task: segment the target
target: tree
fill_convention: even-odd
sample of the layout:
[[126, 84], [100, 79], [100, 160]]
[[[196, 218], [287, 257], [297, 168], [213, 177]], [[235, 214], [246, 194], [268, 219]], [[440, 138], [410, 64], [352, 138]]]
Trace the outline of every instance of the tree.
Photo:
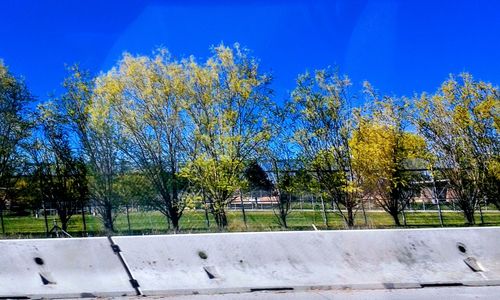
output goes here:
[[487, 203], [491, 203], [495, 205], [498, 210], [500, 210], [500, 162], [496, 159], [488, 163], [486, 176], [484, 184], [484, 191], [483, 191], [487, 201]]
[[500, 147], [498, 130], [500, 125], [499, 113], [500, 105], [500, 94], [497, 88], [488, 83], [476, 81], [468, 74], [462, 74], [458, 77], [452, 76], [442, 84], [439, 90], [433, 95], [422, 94], [419, 99], [414, 99], [417, 110], [415, 118], [415, 124], [420, 132], [426, 139], [433, 153], [437, 158], [443, 176], [447, 179], [454, 195], [456, 205], [461, 209], [468, 224], [475, 224], [474, 214], [477, 207], [481, 207], [482, 202], [488, 195], [488, 190], [495, 181], [487, 179], [498, 178], [498, 165], [500, 158], [499, 151]]
[[243, 202], [243, 192], [249, 192], [254, 197], [256, 202], [258, 197], [256, 194], [258, 191], [262, 197], [262, 192], [265, 192], [266, 196], [269, 196], [273, 188], [273, 185], [269, 179], [266, 173], [259, 164], [256, 160], [251, 160], [247, 165], [244, 170], [243, 179], [246, 184], [240, 187], [240, 201], [244, 224], [247, 228], [247, 220], [244, 203]]
[[88, 72], [75, 65], [69, 68], [69, 75], [64, 82], [65, 93], [62, 97], [62, 102], [67, 116], [78, 139], [78, 144], [84, 156], [88, 170], [88, 177], [91, 199], [103, 221], [106, 230], [110, 232], [114, 231], [115, 212], [122, 200], [115, 190], [118, 177], [123, 170], [123, 160], [119, 153], [119, 132], [116, 125], [115, 118], [105, 100], [94, 95], [95, 82]]
[[313, 75], [306, 73], [298, 77], [297, 86], [292, 94], [291, 106], [295, 123], [295, 141], [307, 165], [314, 172], [321, 190], [323, 190], [338, 208], [338, 212], [349, 227], [353, 227], [355, 214], [359, 208], [361, 201], [359, 186], [352, 168], [352, 156], [349, 141], [351, 137], [353, 128], [348, 89], [351, 81], [346, 77], [341, 77], [337, 74], [328, 70], [318, 70]]
[[[291, 161], [285, 161], [282, 163], [276, 162], [278, 161], [273, 161], [273, 173], [275, 176], [275, 191], [273, 195], [277, 196], [277, 203], [273, 207], [273, 211], [276, 218], [280, 226], [284, 228], [288, 228], [288, 216], [292, 209], [292, 205], [294, 198], [295, 186], [294, 175], [295, 175], [288, 164]], [[279, 163], [281, 166], [277, 167]]]
[[353, 158], [353, 166], [355, 173], [360, 179], [364, 194], [373, 199], [393, 218], [396, 226], [401, 226], [399, 217], [408, 206], [410, 201], [421, 190], [418, 182], [422, 180], [421, 174], [408, 168], [417, 161], [424, 161], [427, 157], [425, 142], [423, 138], [413, 133], [406, 131], [409, 121], [407, 105], [403, 102], [386, 96], [379, 100], [372, 88], [366, 84], [370, 97], [365, 114], [357, 116], [357, 127], [350, 141]]
[[192, 59], [185, 62], [187, 74], [188, 97], [186, 107], [186, 112], [189, 117], [192, 128], [194, 142], [200, 145], [199, 151], [192, 152], [192, 158], [183, 170], [184, 176], [203, 190], [208, 199], [211, 211], [214, 216], [219, 229], [223, 229], [228, 225], [225, 208], [234, 198], [236, 192], [244, 185], [243, 174], [245, 163], [257, 157], [265, 143], [270, 137], [270, 131], [267, 119], [271, 107], [269, 83], [271, 78], [260, 73], [255, 59], [249, 57], [246, 50], [241, 48], [236, 44], [232, 49], [223, 45], [218, 46], [213, 49], [214, 55], [201, 66]]
[[245, 167], [244, 174], [245, 178], [248, 183], [248, 189], [252, 191], [262, 191], [271, 192], [273, 188], [273, 184], [268, 178], [267, 174], [257, 161], [253, 160]]
[[12, 189], [15, 184], [15, 176], [18, 172], [21, 164], [20, 149], [20, 142], [29, 135], [30, 121], [25, 117], [26, 107], [30, 102], [32, 98], [24, 82], [10, 73], [10, 72], [0, 59], [0, 217], [2, 217], [2, 230], [3, 228], [3, 210], [8, 196], [12, 194]]
[[123, 199], [122, 204], [122, 208], [124, 208], [127, 221], [129, 234], [132, 234], [132, 227], [130, 219], [130, 209], [135, 207], [137, 209], [142, 206], [147, 208], [151, 207], [152, 199], [156, 199], [157, 193], [146, 176], [139, 171], [129, 170], [120, 175], [117, 179], [115, 190], [121, 199]]
[[117, 67], [98, 78], [96, 92], [107, 104], [116, 116], [123, 140], [121, 150], [150, 181], [155, 188], [158, 196], [152, 199], [151, 204], [166, 216], [177, 232], [179, 228], [179, 221], [186, 205], [185, 200], [185, 195], [189, 190], [188, 182], [179, 176], [180, 162], [186, 162], [189, 158], [188, 153], [193, 145], [187, 145], [189, 132], [183, 110], [185, 99], [186, 83], [183, 66], [172, 60], [166, 50], [160, 49], [154, 57], [140, 56], [136, 58], [126, 53]]
[[266, 169], [270, 171], [268, 173], [272, 186], [272, 196], [277, 198], [277, 202], [273, 207], [274, 214], [280, 226], [284, 228], [288, 228], [287, 218], [292, 209], [292, 203], [294, 199], [293, 194], [295, 185], [293, 180], [294, 172], [301, 168], [300, 161], [296, 159], [294, 151], [292, 149], [292, 133], [289, 129], [293, 121], [290, 117], [290, 110], [285, 106], [276, 106], [271, 115], [270, 123], [272, 136], [267, 142], [263, 156]]
[[57, 111], [53, 102], [49, 102], [39, 107], [40, 123], [44, 138], [36, 145], [32, 145], [39, 151], [38, 155], [33, 156], [36, 168], [33, 180], [40, 182], [39, 187], [44, 201], [56, 209], [60, 220], [62, 229], [67, 231], [69, 221], [73, 215], [83, 208], [88, 199], [88, 185], [86, 173], [86, 167], [82, 158], [75, 156], [70, 147], [69, 141], [65, 133], [64, 122], [63, 118]]

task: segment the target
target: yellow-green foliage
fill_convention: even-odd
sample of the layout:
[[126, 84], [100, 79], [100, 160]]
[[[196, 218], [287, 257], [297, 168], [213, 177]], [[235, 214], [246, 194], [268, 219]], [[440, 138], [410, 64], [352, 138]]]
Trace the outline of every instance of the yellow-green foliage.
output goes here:
[[402, 180], [401, 177], [393, 177], [397, 170], [405, 168], [404, 163], [414, 159], [425, 159], [427, 156], [425, 140], [422, 137], [410, 132], [400, 132], [395, 128], [385, 124], [381, 124], [376, 121], [363, 121], [355, 132], [350, 142], [353, 158], [353, 165], [356, 173], [363, 178], [364, 184], [369, 186], [377, 184], [381, 178], [390, 181], [394, 185], [396, 180]]
[[364, 108], [355, 111], [357, 125], [349, 143], [352, 149], [353, 163], [353, 168], [357, 176], [361, 178], [362, 184], [367, 193], [374, 189], [378, 189], [377, 193], [390, 192], [393, 188], [408, 186], [410, 181], [415, 180], [416, 176], [408, 176], [413, 173], [404, 171], [417, 163], [423, 168], [422, 163], [430, 164], [432, 159], [427, 149], [426, 141], [422, 136], [408, 131], [410, 115], [409, 102], [386, 96], [380, 98], [368, 82], [364, 82], [364, 91], [368, 98]]
[[[417, 122], [419, 129], [433, 144], [434, 151], [442, 157], [443, 161], [447, 166], [473, 170], [483, 169], [489, 164], [485, 161], [491, 161], [492, 169], [498, 160], [498, 146], [500, 115], [500, 95], [498, 89], [489, 83], [474, 80], [470, 74], [462, 74], [459, 78], [453, 77], [443, 83], [439, 91], [433, 95], [423, 94], [415, 103], [419, 111]], [[479, 180], [479, 174], [473, 175], [475, 180]]]
[[194, 159], [183, 168], [183, 175], [203, 188], [208, 197], [215, 201], [217, 206], [223, 206], [232, 200], [233, 194], [245, 184], [241, 175], [246, 161], [255, 157], [271, 136], [271, 129], [266, 117], [272, 104], [269, 98], [267, 86], [270, 79], [266, 75], [260, 74], [256, 61], [248, 57], [245, 50], [236, 45], [232, 48], [221, 45], [214, 48], [214, 55], [203, 65], [197, 63], [193, 58], [184, 62], [187, 78], [186, 86], [187, 94], [185, 110], [190, 119], [194, 135], [194, 142], [199, 145]]
[[243, 165], [226, 156], [222, 157], [218, 160], [211, 159], [204, 155], [202, 155], [193, 161], [188, 163], [181, 171], [181, 176], [188, 178], [196, 185], [202, 187], [204, 192], [215, 200], [213, 205], [224, 207], [228, 203], [225, 201], [230, 201], [237, 191], [242, 187], [243, 183], [239, 175], [243, 172]]
[[500, 146], [499, 141], [500, 93], [497, 87], [485, 82], [474, 80], [470, 74], [462, 74], [458, 77], [451, 76], [434, 95], [423, 94], [420, 98], [414, 100], [418, 111], [417, 126], [422, 135], [428, 140], [434, 153], [438, 159], [444, 175], [448, 180], [456, 195], [456, 201], [471, 224], [474, 224], [474, 211], [480, 201], [486, 197], [490, 201], [498, 201], [498, 180], [493, 180], [499, 177]]
[[[213, 55], [204, 63], [199, 63], [192, 57], [178, 61], [173, 60], [166, 49], [159, 49], [153, 57], [126, 54], [115, 68], [97, 78], [92, 104], [89, 108], [91, 124], [98, 128], [113, 128], [120, 136], [119, 143], [123, 152], [139, 165], [151, 181], [161, 189], [173, 183], [187, 180], [194, 185], [218, 206], [222, 208], [233, 198], [235, 192], [245, 184], [241, 175], [246, 161], [255, 157], [271, 136], [271, 130], [266, 117], [272, 105], [268, 84], [271, 78], [260, 73], [256, 61], [246, 55], [247, 51], [236, 44], [233, 48], [222, 45], [213, 48]], [[189, 196], [182, 194], [180, 202], [189, 201], [200, 196], [195, 193]], [[185, 202], [180, 207], [189, 203]]]

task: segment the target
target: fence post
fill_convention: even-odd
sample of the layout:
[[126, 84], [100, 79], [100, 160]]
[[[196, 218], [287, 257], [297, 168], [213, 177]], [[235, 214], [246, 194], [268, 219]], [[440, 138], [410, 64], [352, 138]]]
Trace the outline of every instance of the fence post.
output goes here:
[[433, 183], [433, 196], [436, 202], [438, 210], [438, 214], [441, 228], [442, 227], [444, 227], [444, 225], [442, 213], [440, 205], [440, 200], [438, 195], [437, 192], [436, 184], [434, 175], [431, 170], [432, 181]]
[[0, 218], [2, 230], [2, 235], [5, 235], [4, 218], [3, 213], [3, 207], [5, 202], [6, 196], [7, 195], [4, 195], [0, 203]]
[[327, 213], [326, 208], [323, 197], [324, 196], [320, 195], [321, 203], [322, 208], [323, 216], [324, 225], [328, 228], [329, 226], [328, 221], [328, 217]]
[[480, 214], [481, 224], [484, 225], [484, 218], [482, 210], [481, 201], [478, 202], [479, 210]]
[[45, 197], [42, 201], [43, 210], [44, 218], [46, 233], [46, 237], [49, 237], [49, 227], [48, 222], [47, 211], [45, 201]]
[[404, 209], [401, 211], [403, 219], [403, 224], [405, 228], [407, 225], [407, 223], [405, 211]]
[[130, 236], [131, 234], [131, 226], [129, 214], [129, 208], [128, 204], [124, 207], [126, 207], [126, 218], [127, 216], [128, 230]]
[[244, 224], [246, 229], [248, 229], [247, 225], [247, 221], [245, 209], [243, 199], [243, 194], [241, 190], [241, 188], [239, 191], [240, 201], [243, 217]]
[[315, 199], [314, 197], [315, 196], [311, 197], [311, 201], [313, 212], [313, 223], [315, 223], [315, 216], [316, 218], [315, 213]]
[[0, 216], [2, 231], [2, 235], [5, 235], [4, 219], [3, 214], [3, 200], [1, 204], [0, 202]]
[[206, 200], [206, 196], [204, 190], [205, 189], [202, 189], [202, 193], [203, 201], [205, 216], [206, 224], [207, 228], [210, 228], [210, 221], [208, 211], [209, 208]]
[[83, 226], [83, 236], [87, 236], [87, 228], [86, 224], [85, 207], [83, 203], [82, 202], [81, 209], [82, 218]]
[[369, 225], [368, 224], [366, 212], [364, 204], [364, 199], [362, 199], [361, 202], [362, 211], [364, 219], [365, 226]]

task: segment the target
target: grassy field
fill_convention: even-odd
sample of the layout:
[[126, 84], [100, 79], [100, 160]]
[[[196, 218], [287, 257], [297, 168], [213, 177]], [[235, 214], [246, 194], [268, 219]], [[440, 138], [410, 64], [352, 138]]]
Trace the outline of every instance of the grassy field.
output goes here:
[[[158, 212], [130, 212], [130, 231], [125, 213], [117, 214], [115, 224], [116, 234], [120, 235], [135, 234], [160, 234], [169, 232], [165, 217]], [[272, 210], [247, 211], [247, 228], [244, 224], [241, 212], [232, 210], [228, 212], [229, 226], [227, 231], [233, 232], [244, 231], [263, 231], [286, 230], [280, 227]], [[321, 211], [303, 210], [295, 210], [290, 213], [288, 220], [289, 230], [313, 230], [313, 224], [319, 229], [345, 229], [345, 225], [340, 216], [332, 212], [328, 212], [328, 227], [324, 223]], [[4, 220], [6, 233], [4, 238], [26, 238], [45, 237], [45, 224], [43, 218], [5, 216]], [[181, 220], [181, 233], [194, 233], [213, 232], [217, 231], [215, 223], [210, 217], [210, 226], [207, 225], [203, 211], [186, 211]], [[362, 213], [358, 213], [356, 218], [357, 228], [395, 228], [392, 218], [385, 212], [367, 212], [367, 222], [366, 225]], [[428, 211], [407, 212], [407, 227], [411, 228], [440, 227], [437, 213]], [[89, 215], [86, 218], [88, 236], [95, 236], [104, 235], [103, 227], [99, 218]], [[478, 213], [475, 219], [479, 226], [500, 226], [500, 212], [491, 210], [484, 213], [484, 224], [482, 224]], [[460, 212], [443, 212], [445, 226], [450, 227], [465, 226], [464, 218]], [[69, 225], [69, 233], [75, 236], [82, 236], [83, 224], [82, 219], [79, 215], [72, 218]], [[49, 230], [53, 225], [55, 216], [50, 216], [49, 221]]]

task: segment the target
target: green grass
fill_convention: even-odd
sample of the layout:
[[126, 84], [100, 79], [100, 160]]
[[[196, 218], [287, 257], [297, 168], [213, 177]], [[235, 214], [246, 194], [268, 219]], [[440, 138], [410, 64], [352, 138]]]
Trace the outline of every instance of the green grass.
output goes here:
[[[165, 217], [158, 212], [130, 212], [131, 229], [129, 232], [126, 214], [122, 213], [118, 214], [115, 221], [116, 234], [122, 235], [133, 234], [158, 234], [170, 232]], [[244, 231], [266, 231], [285, 230], [280, 227], [274, 214], [271, 210], [247, 211], [247, 228], [244, 224], [241, 211], [229, 210], [228, 215], [229, 224], [227, 231], [233, 232]], [[289, 230], [312, 230], [314, 225], [319, 229], [346, 229], [344, 223], [340, 216], [333, 212], [328, 212], [328, 228], [324, 223], [321, 210], [295, 210], [290, 213], [288, 220]], [[45, 224], [43, 218], [5, 216], [4, 220], [6, 233], [4, 237], [9, 238], [32, 238], [45, 236]], [[217, 230], [214, 220], [210, 217], [210, 227], [207, 226], [204, 211], [185, 211], [180, 223], [182, 233], [216, 232]], [[386, 212], [367, 212], [367, 222], [366, 225], [362, 213], [358, 212], [356, 219], [356, 228], [395, 228], [392, 218]], [[437, 212], [429, 212], [419, 211], [417, 212], [407, 212], [407, 228], [436, 227], [440, 226]], [[101, 221], [98, 217], [86, 216], [87, 231], [90, 236], [105, 235]], [[443, 212], [445, 226], [452, 227], [465, 226], [464, 216], [459, 212]], [[70, 221], [68, 232], [74, 236], [82, 236], [83, 225], [81, 215], [75, 215]], [[496, 211], [488, 211], [483, 213], [485, 226], [500, 226], [500, 213]], [[53, 225], [54, 215], [49, 220], [49, 230]], [[478, 213], [475, 220], [480, 225], [480, 218]]]

